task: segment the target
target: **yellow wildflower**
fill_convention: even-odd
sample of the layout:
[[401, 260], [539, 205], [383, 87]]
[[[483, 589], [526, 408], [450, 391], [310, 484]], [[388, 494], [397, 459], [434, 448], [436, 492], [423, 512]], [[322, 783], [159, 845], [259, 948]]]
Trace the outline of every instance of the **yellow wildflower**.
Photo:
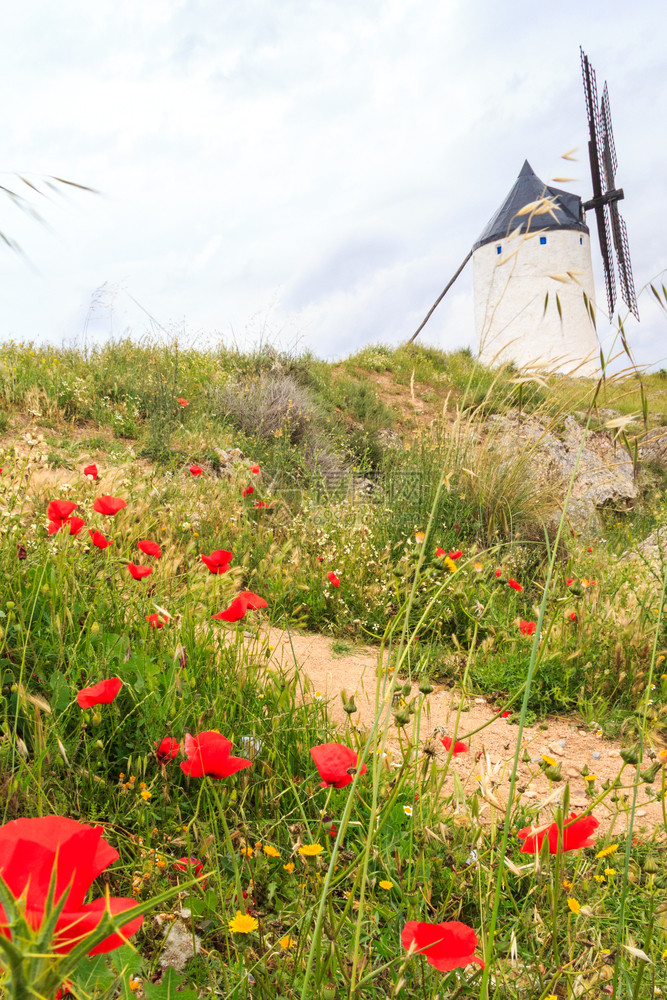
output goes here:
[[253, 857], [254, 851], [252, 847], [248, 845], [245, 845], [240, 848], [240, 853], [247, 857]]
[[147, 788], [147, 786], [146, 782], [141, 781], [139, 786], [141, 790], [143, 790]]
[[269, 857], [276, 858], [280, 856], [280, 852], [274, 847], [270, 845], [265, 845], [263, 849], [264, 854]]
[[568, 906], [572, 913], [577, 914], [581, 911], [581, 904], [576, 899], [572, 897], [568, 897], [567, 902]]
[[589, 774], [584, 777], [585, 782], [589, 783], [593, 782], [597, 779], [597, 775], [593, 774]]
[[616, 870], [612, 868], [606, 868], [604, 872], [605, 876], [610, 877], [616, 875]]
[[298, 852], [301, 856], [308, 857], [315, 857], [322, 853], [324, 849], [319, 843], [313, 843], [315, 844], [305, 845], [299, 848]]
[[141, 798], [145, 801], [147, 801], [151, 798], [152, 794], [151, 792], [146, 789], [144, 789], [140, 794]]
[[237, 910], [236, 915], [229, 923], [229, 932], [245, 934], [255, 931], [259, 927], [258, 920], [246, 913]]
[[563, 880], [562, 884], [564, 889], [567, 890], [571, 889], [573, 885], [572, 881], [564, 880]]
[[130, 976], [128, 981], [129, 989], [133, 992], [139, 989], [142, 983], [141, 979], [137, 977]]
[[288, 873], [292, 873], [294, 870], [295, 866], [294, 862], [289, 862], [283, 865], [284, 870], [288, 872]]
[[455, 573], [457, 569], [455, 561], [448, 556], [444, 560], [444, 564], [447, 569], [451, 574]]
[[419, 544], [423, 543], [425, 539], [425, 533], [421, 531], [419, 531], [415, 533], [415, 542]]
[[547, 755], [542, 754], [542, 759], [548, 766], [552, 767], [557, 765], [557, 760]]
[[593, 877], [595, 881], [599, 883], [600, 884], [604, 884], [606, 880], [604, 876], [600, 874], [595, 874]]
[[619, 844], [612, 844], [599, 851], [596, 855], [596, 859], [602, 859], [614, 854], [615, 854], [619, 847]]
[[295, 943], [295, 939], [289, 934], [281, 938], [278, 943], [282, 949], [287, 950], [293, 947]]
[[389, 880], [383, 880], [378, 883], [380, 888], [389, 891], [394, 887], [392, 882]]

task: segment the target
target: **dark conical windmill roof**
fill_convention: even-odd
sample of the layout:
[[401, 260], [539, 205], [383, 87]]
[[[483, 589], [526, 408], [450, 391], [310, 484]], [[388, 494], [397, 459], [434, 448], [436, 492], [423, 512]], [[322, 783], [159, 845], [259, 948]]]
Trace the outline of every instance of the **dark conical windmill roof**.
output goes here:
[[[518, 229], [520, 232], [557, 229], [576, 230], [588, 233], [588, 228], [583, 220], [582, 201], [577, 195], [546, 185], [537, 176], [526, 159], [514, 185], [500, 207], [488, 223], [473, 247], [473, 251], [487, 243], [499, 241]], [[517, 216], [517, 212], [527, 204], [537, 201], [544, 197], [555, 198], [556, 205], [554, 213], [547, 212]]]

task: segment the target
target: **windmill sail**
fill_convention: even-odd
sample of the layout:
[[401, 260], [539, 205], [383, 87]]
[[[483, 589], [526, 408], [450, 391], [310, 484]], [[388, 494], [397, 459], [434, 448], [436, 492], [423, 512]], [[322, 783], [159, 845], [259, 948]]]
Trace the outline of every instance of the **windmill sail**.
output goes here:
[[609, 316], [612, 317], [616, 301], [616, 282], [612, 251], [612, 243], [616, 254], [622, 298], [635, 317], [639, 319], [637, 303], [631, 266], [626, 225], [618, 209], [618, 201], [624, 197], [623, 189], [616, 189], [615, 176], [618, 165], [612, 127], [608, 89], [605, 82], [601, 101], [599, 105], [595, 72], [582, 48], [581, 55], [583, 80], [589, 128], [589, 154], [593, 192], [593, 198], [584, 204], [584, 209], [594, 208], [604, 270]]
[[[611, 218], [611, 229], [618, 262], [619, 277], [622, 299], [638, 320], [639, 319], [637, 303], [631, 266], [626, 224], [618, 209], [618, 200], [608, 201], [605, 208]], [[609, 98], [607, 85], [605, 82], [601, 105], [601, 119], [603, 138], [604, 164], [607, 192], [616, 192], [615, 175], [618, 164], [611, 121]]]

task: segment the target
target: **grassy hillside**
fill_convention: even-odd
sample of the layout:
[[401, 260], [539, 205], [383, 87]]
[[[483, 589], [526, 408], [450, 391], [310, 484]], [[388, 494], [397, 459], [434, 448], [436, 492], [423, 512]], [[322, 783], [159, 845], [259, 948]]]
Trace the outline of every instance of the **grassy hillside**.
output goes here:
[[[612, 509], [579, 530], [559, 515], [568, 487], [537, 474], [535, 448], [515, 445], [504, 421], [530, 416], [558, 434], [568, 413], [595, 430], [608, 424], [630, 450], [667, 415], [667, 384], [659, 374], [604, 384], [488, 371], [464, 353], [372, 347], [338, 364], [274, 353], [201, 352], [123, 342], [87, 354], [11, 344], [0, 348], [0, 783], [3, 819], [58, 814], [101, 825], [121, 858], [106, 877], [113, 894], [160, 905], [136, 938], [108, 958], [48, 961], [17, 915], [12, 932], [44, 997], [69, 978], [75, 996], [166, 996], [178, 981], [186, 996], [297, 998], [435, 996], [533, 997], [597, 996], [610, 985], [618, 996], [645, 997], [664, 987], [664, 823], [633, 840], [638, 791], [645, 790], [665, 809], [667, 686], [662, 565], [635, 553], [640, 542], [665, 521], [665, 484], [661, 468], [637, 468], [639, 499], [632, 509]], [[369, 730], [337, 729], [296, 670], [269, 670], [265, 622], [375, 644], [380, 658], [377, 716]], [[538, 759], [535, 773], [546, 774], [554, 795], [529, 807], [514, 794], [524, 726], [548, 712], [574, 712], [600, 735], [621, 735], [627, 748], [617, 781], [586, 785], [594, 849], [566, 829], [570, 788], [555, 759]], [[468, 700], [481, 692], [507, 713], [517, 751], [509, 799], [498, 799], [491, 761], [482, 761], [476, 786], [446, 785], [454, 751], [425, 743], [415, 721], [440, 681], [461, 694], [454, 741]], [[479, 937], [466, 955], [484, 955], [486, 966], [436, 967], [407, 948], [406, 921], [465, 923]], [[216, 730], [246, 762], [238, 774], [187, 773], [198, 752], [190, 737]], [[177, 977], [160, 970], [164, 934], [174, 921], [202, 945]], [[340, 741], [352, 755], [336, 781], [316, 769], [310, 749]], [[569, 847], [550, 858], [546, 837], [538, 865], [525, 825], [553, 820]], [[83, 689], [117, 678], [116, 694], [102, 704], [77, 697]], [[235, 617], [240, 592], [256, 604]], [[21, 998], [15, 964], [7, 989]], [[179, 747], [155, 756], [163, 739]]]

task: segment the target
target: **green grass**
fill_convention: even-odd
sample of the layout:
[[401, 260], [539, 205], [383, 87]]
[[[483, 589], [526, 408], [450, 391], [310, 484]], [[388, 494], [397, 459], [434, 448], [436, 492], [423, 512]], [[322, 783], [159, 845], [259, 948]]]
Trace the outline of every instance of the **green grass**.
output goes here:
[[[554, 499], [529, 480], [530, 454], [508, 455], [489, 434], [479, 441], [483, 415], [517, 408], [519, 387], [513, 374], [483, 371], [465, 352], [371, 348], [337, 367], [305, 358], [183, 351], [125, 342], [89, 354], [7, 345], [0, 350], [0, 399], [7, 417], [0, 456], [0, 778], [2, 820], [55, 813], [102, 825], [121, 858], [107, 875], [111, 893], [144, 901], [173, 890], [165, 909], [201, 938], [201, 950], [177, 977], [185, 996], [315, 998], [599, 996], [610, 981], [617, 997], [647, 997], [664, 988], [664, 823], [650, 833], [616, 837], [617, 853], [597, 858], [604, 845], [538, 861], [520, 851], [519, 828], [553, 819], [555, 807], [497, 791], [484, 759], [465, 786], [418, 728], [435, 680], [460, 692], [462, 711], [453, 735], [466, 733], [466, 706], [478, 692], [512, 708], [512, 737], [550, 712], [574, 712], [645, 753], [639, 769], [620, 760], [618, 782], [591, 788], [589, 802], [595, 816], [625, 817], [634, 795], [650, 786], [665, 810], [665, 768], [650, 766], [667, 733], [667, 689], [661, 570], [630, 558], [627, 551], [667, 518], [659, 469], [647, 480], [638, 509], [579, 537], [543, 529]], [[379, 651], [378, 711], [371, 728], [335, 727], [295, 664], [276, 670], [260, 622], [319, 631], [331, 636], [332, 656], [348, 655], [361, 639]], [[145, 997], [161, 1000], [173, 980], [159, 980], [162, 932], [148, 919], [130, 947], [82, 964], [72, 978], [77, 996], [130, 995], [130, 976], [140, 979]], [[355, 381], [354, 371], [391, 374], [395, 386], [426, 385], [441, 400], [452, 391], [460, 411], [447, 422], [417, 430], [399, 453], [382, 449], [377, 433], [398, 420], [377, 389]], [[401, 930], [407, 920], [462, 921], [475, 928], [488, 968], [441, 972], [401, 948]], [[253, 765], [223, 781], [185, 777], [176, 760], [162, 768], [155, 759], [155, 741], [219, 729]], [[333, 740], [362, 753], [368, 770], [345, 789], [321, 788], [309, 748]], [[590, 406], [591, 387], [556, 381], [526, 389], [520, 404], [545, 419], [565, 405], [566, 390]], [[87, 526], [79, 536], [46, 533], [46, 504], [71, 496]], [[265, 596], [269, 607], [232, 626], [212, 619], [242, 589]], [[82, 711], [76, 691], [113, 675], [124, 683], [115, 702]], [[234, 552], [230, 572], [210, 576], [199, 555], [222, 547]], [[178, 891], [186, 877], [173, 864], [187, 855], [201, 860], [206, 882]], [[92, 501], [109, 492], [129, 502], [113, 519], [95, 513]], [[303, 429], [269, 381], [278, 373], [305, 415]], [[235, 913], [247, 906], [259, 926], [245, 936], [229, 929]], [[656, 416], [662, 415], [661, 379], [643, 383]], [[43, 447], [26, 444], [24, 430], [48, 421]], [[164, 551], [159, 561], [139, 553], [136, 541], [156, 539]], [[125, 566], [131, 560], [152, 566], [149, 578], [134, 582]], [[89, 542], [88, 525], [114, 539], [103, 552]], [[97, 484], [84, 479], [81, 468], [95, 459], [101, 471]], [[151, 629], [145, 618], [157, 611], [170, 615], [163, 629]], [[254, 401], [246, 420], [237, 394], [252, 390]], [[368, 493], [352, 493], [362, 473], [371, 480]], [[323, 851], [309, 859], [298, 848], [316, 842]], [[417, 695], [403, 685], [409, 676], [421, 682]], [[520, 622], [535, 622], [534, 636], [521, 634]], [[197, 479], [187, 471], [194, 461], [205, 469]], [[650, 966], [625, 947], [645, 949]]]

